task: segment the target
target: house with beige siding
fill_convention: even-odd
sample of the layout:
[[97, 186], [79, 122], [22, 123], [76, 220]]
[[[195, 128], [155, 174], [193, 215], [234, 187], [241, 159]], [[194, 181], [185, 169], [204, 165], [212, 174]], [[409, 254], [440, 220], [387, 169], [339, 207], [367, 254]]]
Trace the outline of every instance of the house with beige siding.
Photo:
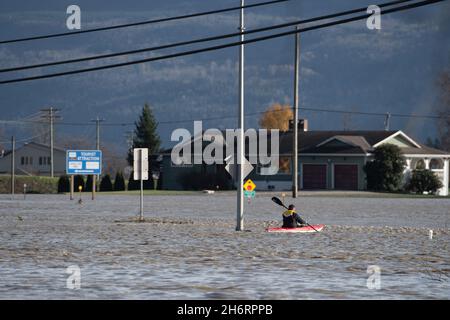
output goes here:
[[[299, 170], [298, 174], [299, 188], [305, 190], [367, 190], [366, 175], [364, 171], [365, 164], [373, 159], [373, 152], [376, 147], [385, 144], [394, 144], [401, 148], [407, 164], [404, 170], [404, 182], [407, 182], [413, 170], [419, 167], [432, 170], [443, 183], [443, 187], [438, 191], [439, 195], [447, 196], [449, 192], [449, 169], [450, 153], [448, 152], [428, 147], [418, 142], [401, 130], [385, 131], [308, 131], [307, 126], [307, 121], [304, 121], [299, 129], [298, 138], [298, 162]], [[264, 166], [257, 165], [247, 178], [252, 179], [256, 184], [256, 190], [292, 190], [293, 130], [280, 133], [279, 140], [279, 164], [278, 173], [274, 175], [262, 175]], [[208, 173], [223, 173], [223, 165], [191, 165], [175, 165], [171, 162], [170, 149], [163, 152], [162, 189], [184, 189], [180, 181], [182, 176], [189, 172], [196, 172], [198, 176]], [[235, 181], [230, 179], [231, 185], [236, 185]]]
[[[15, 174], [20, 175], [27, 175], [50, 176], [51, 172], [51, 166], [50, 147], [46, 145], [34, 142], [30, 142], [23, 145], [15, 150]], [[65, 150], [58, 148], [53, 148], [54, 166], [54, 175], [59, 176], [65, 174], [65, 160], [66, 154]], [[6, 151], [0, 158], [0, 174], [10, 174], [11, 172], [12, 151]]]

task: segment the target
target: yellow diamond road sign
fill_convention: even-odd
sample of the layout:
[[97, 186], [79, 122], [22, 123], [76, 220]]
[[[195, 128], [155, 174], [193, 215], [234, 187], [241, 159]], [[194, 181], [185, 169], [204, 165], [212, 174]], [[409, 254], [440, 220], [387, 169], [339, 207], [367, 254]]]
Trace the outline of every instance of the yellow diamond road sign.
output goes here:
[[244, 190], [249, 191], [253, 191], [256, 187], [256, 186], [253, 182], [253, 181], [249, 179], [244, 183], [243, 188], [244, 186]]

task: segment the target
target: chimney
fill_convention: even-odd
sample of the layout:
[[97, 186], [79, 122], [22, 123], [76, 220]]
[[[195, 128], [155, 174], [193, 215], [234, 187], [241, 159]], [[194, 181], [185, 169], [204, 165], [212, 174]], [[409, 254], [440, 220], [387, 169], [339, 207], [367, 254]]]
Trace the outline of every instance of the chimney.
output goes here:
[[[308, 120], [306, 119], [299, 119], [298, 124], [298, 129], [300, 132], [304, 132], [308, 131]], [[293, 119], [289, 120], [289, 131], [293, 131]]]
[[308, 130], [308, 120], [306, 119], [300, 119], [299, 122], [299, 130], [305, 132], [309, 131]]

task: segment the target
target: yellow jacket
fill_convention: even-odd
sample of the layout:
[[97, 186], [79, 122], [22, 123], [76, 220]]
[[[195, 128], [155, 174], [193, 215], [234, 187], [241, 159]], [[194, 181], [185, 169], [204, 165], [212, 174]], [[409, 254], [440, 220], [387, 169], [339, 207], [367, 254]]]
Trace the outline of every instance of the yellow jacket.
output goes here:
[[296, 214], [296, 210], [285, 210], [287, 211], [283, 212], [283, 216], [286, 217], [292, 216], [295, 212]]

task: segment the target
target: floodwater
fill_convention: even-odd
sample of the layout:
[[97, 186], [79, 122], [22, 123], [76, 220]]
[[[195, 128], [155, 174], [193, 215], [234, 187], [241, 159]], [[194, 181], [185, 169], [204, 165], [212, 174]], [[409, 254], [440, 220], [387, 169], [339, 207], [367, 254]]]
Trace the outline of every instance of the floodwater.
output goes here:
[[[213, 195], [145, 196], [145, 223], [133, 222], [139, 211], [139, 196], [120, 195], [99, 195], [94, 202], [86, 194], [81, 205], [64, 195], [28, 195], [26, 200], [19, 196], [14, 201], [7, 195], [0, 195], [0, 299], [448, 299], [450, 295], [450, 199], [413, 199], [330, 197], [302, 197], [292, 201], [310, 223], [323, 223], [327, 225], [323, 232], [310, 234], [272, 234], [264, 231], [268, 225], [278, 225], [282, 210], [270, 201], [271, 194], [261, 194], [246, 205], [245, 222], [246, 232], [236, 232], [236, 199], [233, 192]], [[68, 266], [80, 267], [80, 289], [75, 290], [68, 288]], [[368, 266], [378, 265], [380, 273], [368, 273]], [[429, 229], [433, 229], [433, 238], [429, 239]]]

